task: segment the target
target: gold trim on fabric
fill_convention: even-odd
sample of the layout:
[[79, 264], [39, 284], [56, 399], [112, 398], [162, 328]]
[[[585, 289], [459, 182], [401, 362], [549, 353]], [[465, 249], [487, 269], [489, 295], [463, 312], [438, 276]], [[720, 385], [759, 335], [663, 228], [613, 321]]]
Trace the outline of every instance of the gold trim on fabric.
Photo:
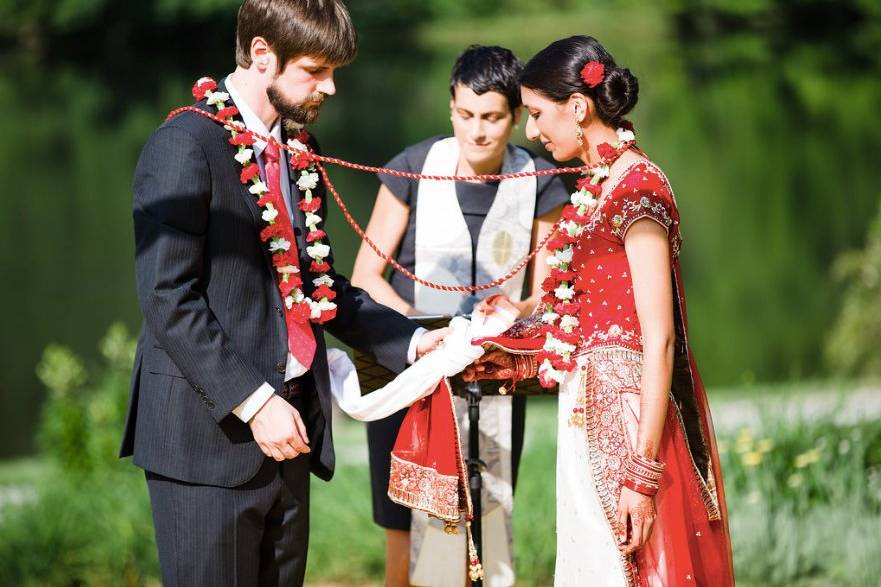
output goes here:
[[458, 487], [459, 481], [458, 477], [439, 474], [436, 470], [405, 461], [392, 454], [388, 495], [394, 501], [409, 508], [427, 512], [442, 519], [456, 522], [460, 520], [461, 514], [459, 507]]

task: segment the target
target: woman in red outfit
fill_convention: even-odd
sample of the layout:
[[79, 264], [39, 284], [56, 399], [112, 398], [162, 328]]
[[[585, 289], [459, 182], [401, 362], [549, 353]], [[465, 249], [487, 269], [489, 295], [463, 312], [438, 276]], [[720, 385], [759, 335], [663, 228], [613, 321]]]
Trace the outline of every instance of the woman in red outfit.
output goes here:
[[592, 37], [577, 36], [553, 43], [528, 62], [521, 78], [523, 102], [529, 113], [526, 131], [529, 140], [539, 140], [558, 162], [579, 158], [590, 168], [563, 214], [567, 221], [550, 244], [552, 275], [545, 281], [543, 302], [532, 318], [518, 324], [503, 336], [485, 342], [495, 348], [465, 372], [466, 378], [515, 379], [537, 376], [545, 386], [559, 384], [556, 585], [627, 586], [734, 585], [726, 511], [717, 449], [706, 397], [689, 345], [679, 257], [681, 241], [679, 216], [674, 195], [663, 172], [636, 147], [632, 128], [623, 118], [637, 103], [638, 81], [628, 69], [617, 66], [611, 55]]

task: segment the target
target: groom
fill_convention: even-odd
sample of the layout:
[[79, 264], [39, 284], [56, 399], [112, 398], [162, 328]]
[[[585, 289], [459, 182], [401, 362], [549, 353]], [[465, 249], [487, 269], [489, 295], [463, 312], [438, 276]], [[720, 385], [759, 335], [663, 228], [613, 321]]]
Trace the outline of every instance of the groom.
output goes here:
[[[328, 481], [334, 469], [329, 378], [322, 327], [308, 322], [288, 329], [271, 256], [259, 234], [265, 225], [255, 197], [239, 179], [242, 168], [225, 127], [189, 111], [161, 125], [145, 146], [134, 174], [134, 212], [137, 290], [144, 321], [135, 361], [127, 422], [121, 452], [146, 472], [164, 586], [302, 585], [305, 572], [309, 517], [309, 471]], [[340, 0], [245, 0], [238, 13], [236, 69], [218, 88], [239, 111], [236, 120], [254, 132], [284, 144], [287, 123], [308, 124], [317, 118], [322, 101], [335, 93], [334, 70], [354, 60], [357, 40], [348, 12]], [[330, 268], [337, 312], [325, 328], [348, 345], [373, 353], [381, 364], [398, 372], [437, 342], [440, 332], [425, 333], [405, 317], [378, 304]], [[301, 195], [285, 154], [275, 143], [256, 142], [252, 147], [263, 183], [283, 194], [295, 236], [291, 250], [299, 261], [305, 296], [315, 290], [307, 249], [305, 216], [297, 207]], [[214, 112], [204, 99], [195, 106]], [[326, 219], [325, 204], [315, 213]], [[322, 184], [312, 194], [323, 196]]]

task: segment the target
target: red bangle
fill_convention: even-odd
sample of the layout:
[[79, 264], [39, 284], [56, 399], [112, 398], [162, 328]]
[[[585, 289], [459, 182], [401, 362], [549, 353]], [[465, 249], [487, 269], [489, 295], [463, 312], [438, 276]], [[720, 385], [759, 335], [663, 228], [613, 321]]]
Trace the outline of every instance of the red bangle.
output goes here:
[[625, 477], [622, 482], [622, 485], [638, 493], [651, 497], [655, 496], [660, 488], [656, 485], [651, 485], [639, 482], [628, 477]]

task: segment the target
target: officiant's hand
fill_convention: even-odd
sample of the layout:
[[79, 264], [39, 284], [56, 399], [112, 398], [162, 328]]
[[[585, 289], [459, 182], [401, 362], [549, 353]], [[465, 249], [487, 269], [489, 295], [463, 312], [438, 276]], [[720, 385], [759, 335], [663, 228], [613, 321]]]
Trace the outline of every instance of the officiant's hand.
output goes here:
[[491, 380], [512, 379], [515, 374], [514, 356], [502, 350], [496, 349], [487, 352], [466, 368], [462, 373], [463, 379], [467, 382], [487, 379]]
[[416, 355], [417, 360], [426, 354], [436, 349], [451, 330], [449, 327], [441, 328], [427, 331], [422, 334], [417, 344]]
[[277, 461], [282, 461], [296, 458], [300, 454], [308, 453], [312, 450], [308, 446], [309, 441], [305, 426], [297, 409], [278, 395], [272, 395], [249, 422], [254, 437], [263, 453]]
[[618, 505], [618, 546], [623, 555], [630, 555], [646, 544], [650, 538], [654, 524], [656, 513], [654, 498], [634, 491], [626, 487], [622, 487]]

